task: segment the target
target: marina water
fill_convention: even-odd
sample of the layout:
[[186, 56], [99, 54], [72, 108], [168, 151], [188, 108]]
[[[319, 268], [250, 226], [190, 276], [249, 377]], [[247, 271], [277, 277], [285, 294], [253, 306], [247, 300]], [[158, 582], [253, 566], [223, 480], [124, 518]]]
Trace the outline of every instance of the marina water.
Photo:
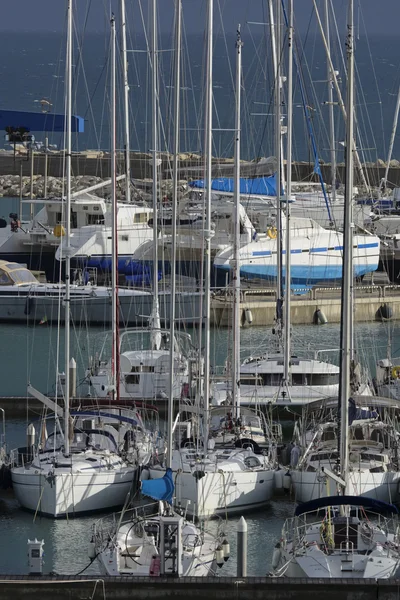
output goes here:
[[[90, 563], [87, 552], [90, 539], [91, 525], [99, 516], [57, 521], [33, 515], [20, 510], [10, 490], [0, 494], [0, 573], [23, 574], [27, 572], [27, 540], [35, 537], [45, 540], [45, 572], [55, 572], [61, 574], [77, 574]], [[0, 324], [0, 336], [2, 347], [0, 366], [1, 396], [25, 396], [28, 381], [45, 393], [52, 390], [55, 378], [57, 328], [47, 324], [28, 327], [9, 324]], [[248, 574], [252, 576], [264, 576], [269, 570], [274, 545], [279, 538], [284, 519], [293, 515], [294, 505], [289, 497], [279, 497], [272, 501], [269, 507], [245, 516], [248, 526]], [[356, 324], [355, 334], [359, 356], [363, 363], [372, 368], [377, 358], [386, 356], [388, 339], [399, 339], [399, 325], [387, 323]], [[339, 326], [328, 324], [323, 326], [297, 326], [293, 328], [293, 351], [308, 355], [315, 348], [330, 350], [338, 347], [339, 335]], [[72, 330], [72, 355], [77, 359], [78, 379], [82, 379], [90, 356], [104, 341], [104, 331], [99, 328]], [[274, 339], [270, 328], [250, 328], [242, 330], [242, 358], [262, 352], [272, 348]], [[27, 419], [6, 419], [7, 444], [10, 449], [25, 444]], [[226, 357], [230, 334], [227, 329], [212, 332], [212, 347], [213, 365], [222, 366]], [[224, 528], [231, 544], [232, 556], [221, 572], [227, 575], [236, 575], [235, 555], [237, 516], [228, 520]], [[99, 573], [95, 561], [84, 573], [89, 574]], [[400, 353], [400, 348], [393, 344], [393, 356]], [[27, 411], [30, 421], [40, 416]], [[326, 352], [334, 361], [338, 353]], [[217, 524], [211, 522], [208, 527], [215, 528]], [[83, 395], [88, 388], [84, 387], [80, 390]], [[63, 366], [63, 357], [59, 361]], [[288, 413], [289, 422], [292, 416]]]

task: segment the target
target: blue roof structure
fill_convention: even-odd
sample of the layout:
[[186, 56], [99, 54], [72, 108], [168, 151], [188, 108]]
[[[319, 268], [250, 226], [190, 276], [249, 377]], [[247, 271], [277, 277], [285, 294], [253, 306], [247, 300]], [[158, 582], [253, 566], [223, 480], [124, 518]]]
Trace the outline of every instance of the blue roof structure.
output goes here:
[[[61, 114], [8, 110], [0, 109], [0, 130], [6, 130], [6, 128], [11, 128], [15, 130], [23, 129], [29, 132], [64, 132], [66, 123], [65, 115]], [[73, 115], [71, 119], [71, 127], [73, 133], [84, 133], [84, 118]]]
[[[276, 196], [276, 175], [271, 176], [251, 179], [241, 178], [240, 181], [240, 194], [247, 195]], [[211, 188], [215, 191], [230, 193], [234, 193], [234, 180], [230, 178], [219, 178], [212, 180]], [[189, 183], [190, 187], [204, 189], [206, 182], [203, 180], [198, 180]]]

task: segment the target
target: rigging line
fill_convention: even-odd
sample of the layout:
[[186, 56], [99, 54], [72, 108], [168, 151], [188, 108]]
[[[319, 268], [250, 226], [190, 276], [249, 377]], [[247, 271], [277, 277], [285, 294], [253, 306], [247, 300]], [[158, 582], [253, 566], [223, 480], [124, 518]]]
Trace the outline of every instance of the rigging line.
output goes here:
[[[309, 130], [310, 139], [312, 143], [312, 147], [315, 161], [315, 168], [317, 168], [317, 175], [320, 183], [328, 213], [329, 220], [332, 221], [332, 216], [329, 199], [327, 195], [326, 188], [323, 179], [321, 170], [319, 166], [319, 159], [316, 145], [311, 117], [307, 105], [301, 69], [298, 64], [297, 53], [297, 45], [293, 54], [293, 61], [297, 71], [303, 105], [303, 109]], [[288, 28], [288, 16], [284, 4], [284, 0], [282, 0], [282, 6], [285, 24]]]
[[[382, 98], [380, 93], [380, 89], [377, 78], [376, 71], [374, 64], [372, 60], [372, 54], [369, 39], [367, 34], [366, 23], [365, 25], [364, 15], [361, 8], [361, 4], [359, 1], [359, 21], [358, 25], [360, 25], [360, 15], [365, 35], [365, 40], [367, 44], [368, 49], [371, 61], [372, 70], [373, 74], [380, 105], [380, 114], [382, 131], [384, 131], [384, 126], [383, 109]], [[384, 145], [383, 149], [386, 157], [386, 144], [385, 146], [386, 137], [384, 135], [383, 140]]]

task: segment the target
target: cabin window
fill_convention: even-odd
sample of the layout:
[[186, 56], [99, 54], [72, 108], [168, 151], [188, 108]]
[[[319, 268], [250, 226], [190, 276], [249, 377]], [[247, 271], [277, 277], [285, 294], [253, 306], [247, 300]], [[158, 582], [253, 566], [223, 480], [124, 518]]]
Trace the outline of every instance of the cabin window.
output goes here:
[[141, 365], [137, 366], [132, 366], [131, 369], [131, 373], [141, 373], [139, 372], [148, 373], [154, 373], [154, 365], [147, 365], [149, 366], [144, 365]]
[[240, 382], [241, 385], [260, 386], [264, 385], [263, 384], [263, 381], [261, 377], [250, 376], [246, 377], [241, 377]]
[[339, 383], [339, 374], [334, 373], [330, 374], [318, 374], [312, 373], [314, 374], [307, 374], [306, 376], [308, 385], [312, 385], [316, 386], [321, 385], [334, 385]]
[[147, 217], [147, 213], [136, 213], [134, 216], [134, 223], [146, 223], [148, 219]]
[[140, 375], [138, 374], [130, 374], [125, 376], [125, 383], [128, 385], [138, 385], [140, 382]]
[[87, 225], [100, 225], [104, 224], [104, 215], [102, 214], [87, 214], [86, 217]]
[[10, 278], [6, 272], [2, 271], [0, 271], [0, 285], [8, 285], [12, 284], [12, 281], [10, 279]]
[[[77, 213], [72, 211], [71, 212], [71, 219], [70, 224], [72, 229], [76, 229], [77, 227]], [[65, 224], [65, 223], [62, 212], [57, 212], [56, 215], [56, 223], [59, 224]]]
[[260, 466], [260, 462], [259, 461], [256, 457], [252, 456], [253, 457], [247, 457], [244, 462], [246, 467], [249, 468], [259, 467]]
[[380, 462], [384, 462], [385, 460], [384, 456], [383, 455], [369, 454], [365, 453], [361, 453], [361, 460], [371, 461]]

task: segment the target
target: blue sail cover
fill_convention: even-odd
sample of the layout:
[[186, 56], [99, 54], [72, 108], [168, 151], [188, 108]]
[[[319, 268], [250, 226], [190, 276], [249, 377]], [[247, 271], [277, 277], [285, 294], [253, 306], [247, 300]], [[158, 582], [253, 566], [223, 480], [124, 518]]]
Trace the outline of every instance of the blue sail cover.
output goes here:
[[[276, 175], [271, 176], [251, 179], [241, 178], [240, 181], [240, 194], [249, 195], [276, 196]], [[234, 180], [230, 178], [219, 178], [212, 180], [211, 188], [215, 191], [230, 193], [234, 193]], [[189, 183], [190, 187], [203, 189], [206, 184], [206, 180], [198, 180]]]
[[171, 505], [174, 491], [174, 485], [172, 475], [172, 469], [168, 468], [165, 474], [162, 478], [158, 479], [149, 480], [145, 480], [141, 482], [141, 488], [142, 494], [147, 496], [155, 500], [161, 500], [166, 501]]
[[363, 420], [376, 418], [379, 416], [377, 410], [370, 410], [362, 408], [357, 407], [353, 398], [350, 397], [349, 400], [348, 414], [349, 424], [350, 426], [354, 420]]

